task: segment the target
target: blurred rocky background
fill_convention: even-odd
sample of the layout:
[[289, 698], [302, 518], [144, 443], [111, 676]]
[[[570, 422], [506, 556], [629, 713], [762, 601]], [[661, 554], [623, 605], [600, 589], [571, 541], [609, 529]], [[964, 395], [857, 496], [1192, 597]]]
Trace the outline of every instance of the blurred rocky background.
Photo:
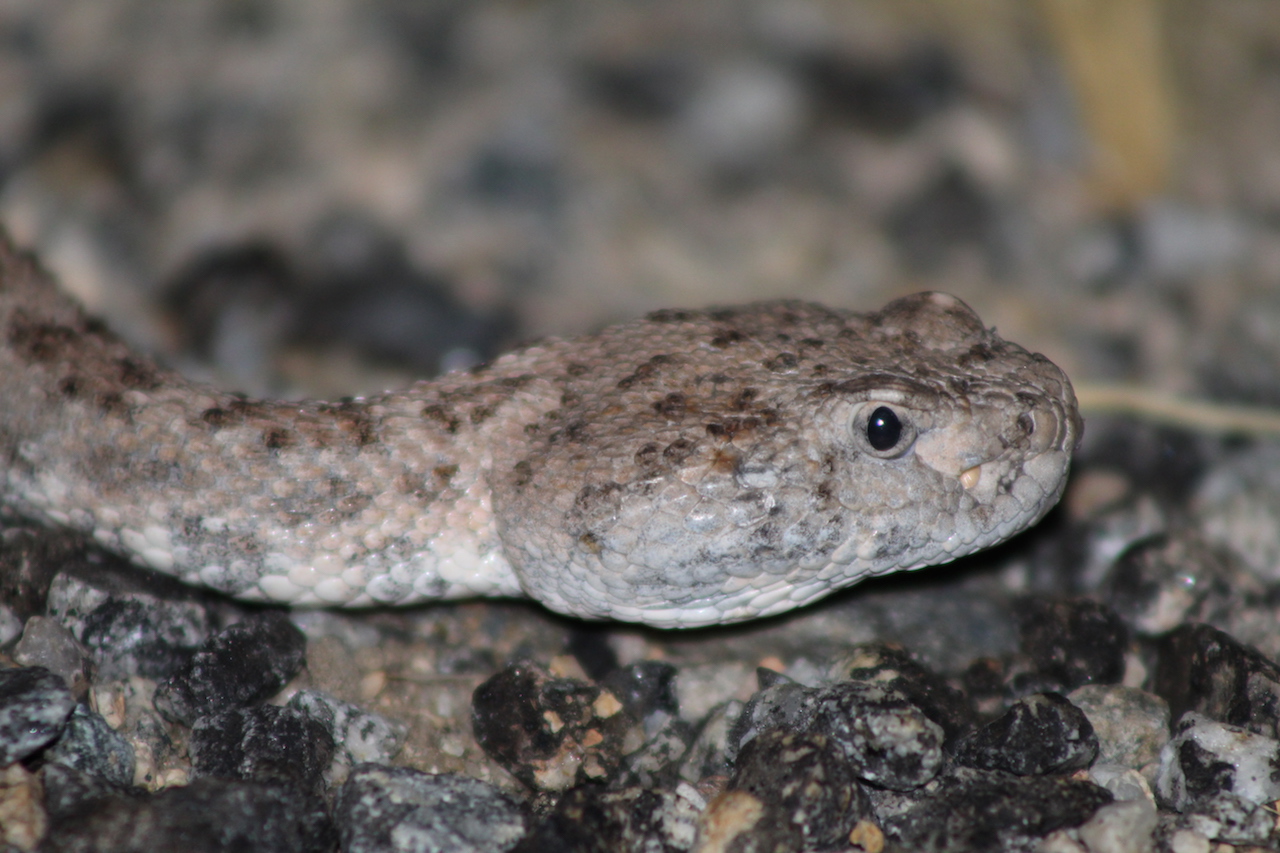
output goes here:
[[1271, 0], [706, 0], [488, 2], [436, 0], [6, 0], [0, 7], [0, 221], [112, 325], [170, 362], [252, 393], [339, 395], [370, 391], [486, 357], [518, 339], [583, 331], [656, 308], [788, 295], [868, 310], [899, 293], [931, 287], [958, 293], [1006, 336], [1046, 352], [1077, 378], [1139, 381], [1170, 390], [1271, 403], [1280, 391], [1280, 14]]

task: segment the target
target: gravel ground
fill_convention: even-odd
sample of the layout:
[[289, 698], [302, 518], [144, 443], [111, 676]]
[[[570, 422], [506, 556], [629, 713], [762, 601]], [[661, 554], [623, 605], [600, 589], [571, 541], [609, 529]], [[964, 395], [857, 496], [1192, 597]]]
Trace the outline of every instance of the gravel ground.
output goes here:
[[[1080, 383], [1119, 382], [1221, 402], [1280, 404], [1280, 12], [1267, 0], [1077, 2], [891, 2], [313, 0], [12, 0], [0, 6], [0, 223], [133, 342], [189, 373], [256, 394], [333, 397], [372, 391], [485, 358], [523, 338], [584, 331], [652, 309], [789, 295], [867, 310], [918, 288], [956, 292], [1007, 337], [1046, 353]], [[1275, 819], [1280, 755], [1280, 446], [1260, 435], [1207, 433], [1092, 415], [1064, 505], [1028, 536], [948, 568], [867, 583], [802, 612], [740, 627], [675, 633], [567, 621], [520, 602], [463, 603], [384, 613], [260, 611], [134, 573], [78, 542], [8, 519], [0, 546], [0, 850], [260, 850], [885, 850], [1198, 851], [1280, 847]]]

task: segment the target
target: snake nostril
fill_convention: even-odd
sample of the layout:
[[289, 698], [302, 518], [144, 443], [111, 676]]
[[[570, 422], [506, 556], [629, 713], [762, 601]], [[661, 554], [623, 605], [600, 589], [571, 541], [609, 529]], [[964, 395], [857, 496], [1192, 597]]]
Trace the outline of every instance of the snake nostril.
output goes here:
[[1024, 412], [1018, 416], [1016, 422], [1018, 427], [1025, 435], [1029, 436], [1034, 434], [1036, 425], [1033, 417], [1028, 413]]

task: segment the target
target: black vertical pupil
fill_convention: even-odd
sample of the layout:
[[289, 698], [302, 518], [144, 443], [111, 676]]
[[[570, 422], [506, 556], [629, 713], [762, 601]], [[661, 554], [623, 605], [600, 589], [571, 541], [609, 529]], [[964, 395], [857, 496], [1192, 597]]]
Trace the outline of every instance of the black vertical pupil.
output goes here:
[[894, 412], [889, 407], [881, 406], [873, 411], [867, 423], [866, 432], [868, 441], [873, 448], [879, 451], [886, 451], [895, 447], [901, 438], [902, 430], [902, 424]]

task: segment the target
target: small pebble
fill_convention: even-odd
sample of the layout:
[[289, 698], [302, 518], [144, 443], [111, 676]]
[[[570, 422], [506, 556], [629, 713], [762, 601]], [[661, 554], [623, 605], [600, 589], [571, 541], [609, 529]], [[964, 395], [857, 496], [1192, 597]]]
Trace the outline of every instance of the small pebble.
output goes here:
[[948, 743], [973, 726], [974, 714], [965, 695], [953, 687], [942, 677], [921, 663], [900, 645], [885, 643], [868, 643], [857, 647], [850, 655], [841, 659], [832, 669], [833, 679], [878, 683], [897, 691], [903, 695], [931, 720], [942, 728]]
[[1209, 853], [1212, 847], [1210, 839], [1195, 830], [1182, 829], [1174, 832], [1170, 839], [1170, 853]]
[[1224, 790], [1199, 799], [1190, 805], [1184, 814], [1189, 827], [1205, 837], [1220, 843], [1241, 846], [1253, 845], [1262, 846], [1273, 846], [1280, 836], [1277, 832], [1273, 803], [1254, 803], [1233, 792]]
[[75, 706], [75, 701], [64, 679], [44, 668], [36, 666], [4, 669], [0, 669], [0, 768], [31, 755], [60, 736]]
[[23, 666], [41, 666], [53, 672], [62, 678], [78, 698], [86, 697], [93, 673], [93, 664], [88, 651], [70, 632], [56, 621], [47, 617], [33, 616], [25, 624], [22, 636], [15, 647], [13, 655], [15, 662]]
[[1086, 598], [1062, 599], [1031, 598], [1021, 602], [1020, 647], [1042, 673], [1055, 679], [1068, 690], [1089, 683], [1117, 683], [1123, 678], [1125, 665], [1124, 657], [1128, 644], [1128, 629], [1117, 614], [1099, 602]]
[[1274, 770], [1280, 763], [1280, 741], [1251, 732], [1243, 728], [1214, 721], [1196, 712], [1187, 712], [1176, 724], [1173, 737], [1161, 751], [1156, 789], [1162, 801], [1178, 811], [1187, 811], [1195, 801], [1227, 790], [1255, 804], [1267, 803], [1280, 798], [1280, 780]]
[[200, 594], [164, 576], [141, 577], [98, 566], [95, 571], [61, 573], [54, 579], [49, 592], [48, 613], [65, 627], [92, 652], [100, 679], [117, 679], [135, 675], [156, 679], [166, 678], [188, 661], [192, 653], [207, 639], [211, 629], [211, 619]]
[[1156, 644], [1156, 662], [1152, 677], [1152, 691], [1168, 701], [1172, 719], [1178, 719], [1187, 711], [1195, 711], [1211, 719], [1243, 727], [1262, 735], [1275, 738], [1280, 720], [1280, 666], [1255, 649], [1240, 642], [1225, 632], [1204, 624], [1182, 625], [1159, 639]]
[[887, 834], [906, 849], [918, 852], [1020, 850], [1031, 850], [1035, 842], [1058, 830], [1081, 826], [1112, 799], [1110, 793], [1092, 783], [1060, 776], [1016, 777], [997, 771], [960, 770], [945, 780], [938, 791], [903, 813], [885, 821]]
[[1098, 755], [1099, 743], [1092, 726], [1083, 712], [1059, 693], [1042, 693], [1022, 698], [1001, 717], [960, 740], [955, 749], [955, 761], [966, 766], [987, 770], [1003, 770], [1021, 776], [1068, 772], [1088, 767]]
[[44, 840], [41, 850], [51, 853], [140, 853], [144, 851], [179, 851], [189, 853], [301, 853], [332, 849], [336, 840], [331, 825], [297, 793], [275, 785], [205, 777], [186, 785], [139, 797], [121, 795], [95, 800], [76, 814], [76, 819], [59, 821]]
[[525, 662], [507, 667], [477, 687], [472, 700], [473, 727], [477, 741], [487, 754], [532, 789], [561, 792], [579, 783], [606, 781], [616, 772], [621, 762], [624, 737], [632, 723], [619, 701], [599, 686], [585, 681], [554, 677], [537, 665]]
[[744, 703], [734, 700], [712, 709], [705, 717], [699, 731], [682, 758], [679, 773], [680, 778], [694, 785], [701, 780], [711, 777], [727, 776], [731, 769], [730, 752], [736, 755], [737, 741], [734, 733], [744, 713]]
[[1222, 617], [1239, 603], [1238, 597], [1247, 591], [1262, 594], [1262, 584], [1239, 566], [1239, 560], [1220, 547], [1209, 546], [1194, 530], [1161, 533], [1133, 543], [1116, 560], [1102, 583], [1108, 602], [1138, 634], [1148, 636], [1162, 635], [1186, 622], [1210, 622]]
[[1100, 807], [1091, 818], [1078, 829], [1079, 837], [1091, 853], [1150, 853], [1153, 843], [1153, 833], [1157, 826], [1158, 816], [1156, 805], [1144, 798], [1113, 803]]
[[297, 708], [261, 705], [249, 708], [234, 708], [221, 713], [200, 718], [192, 728], [189, 747], [194, 775], [253, 781], [282, 783], [307, 794], [320, 794], [324, 788], [324, 773], [333, 757], [334, 741], [325, 725]]
[[729, 791], [747, 791], [765, 804], [765, 812], [753, 831], [782, 839], [789, 838], [796, 849], [825, 849], [834, 847], [845, 841], [858, 823], [874, 817], [870, 803], [842, 749], [826, 736], [817, 734], [794, 734], [772, 729], [753, 739], [743, 747], [728, 785]]
[[850, 681], [820, 688], [809, 688], [785, 681], [758, 692], [748, 704], [730, 739], [738, 745], [731, 753], [731, 759], [753, 738], [771, 730], [825, 735], [842, 748], [860, 779], [891, 790], [909, 790], [927, 783], [941, 769], [943, 730], [899, 692], [875, 683]]
[[46, 832], [48, 821], [44, 806], [42, 786], [38, 778], [20, 763], [16, 762], [0, 769], [0, 849], [34, 850]]
[[134, 749], [127, 739], [110, 726], [102, 716], [82, 704], [76, 706], [59, 738], [46, 752], [46, 760], [71, 767], [101, 779], [117, 787], [125, 787], [133, 784], [135, 769]]
[[409, 768], [366, 764], [355, 767], [338, 793], [334, 806], [334, 818], [344, 853], [385, 853], [390, 850], [417, 853], [499, 853], [510, 849], [527, 832], [524, 811], [516, 801], [486, 782], [456, 775], [433, 775]]
[[[291, 698], [286, 707], [300, 711], [323, 725], [331, 736], [336, 749], [335, 762], [347, 768], [364, 763], [387, 763], [399, 751], [407, 735], [407, 726], [316, 690], [301, 690]], [[340, 783], [341, 779], [331, 780]]]
[[0, 648], [7, 646], [21, 635], [24, 627], [23, 621], [12, 608], [0, 602]]
[[272, 696], [300, 671], [305, 661], [306, 638], [281, 611], [266, 611], [252, 615], [209, 638], [183, 668], [158, 685], [155, 694], [155, 707], [170, 720], [190, 726], [200, 717], [233, 708], [248, 706]]
[[1098, 763], [1120, 765], [1136, 769], [1157, 760], [1160, 750], [1169, 737], [1170, 714], [1168, 704], [1158, 696], [1139, 689], [1115, 685], [1085, 685], [1068, 694], [1067, 699], [1082, 711], [1088, 719], [1099, 742]]
[[1280, 581], [1280, 445], [1264, 442], [1225, 454], [1201, 482], [1192, 500], [1192, 506], [1199, 528], [1210, 543], [1222, 546], [1241, 556], [1249, 569], [1264, 582], [1270, 584]]
[[681, 853], [694, 850], [700, 815], [705, 804], [701, 796], [689, 785], [680, 785], [673, 791], [628, 787], [612, 791], [589, 784], [571, 790], [561, 797], [550, 815], [532, 827], [528, 835], [512, 849], [512, 853], [613, 853], [617, 851], [661, 851], [665, 853]]

